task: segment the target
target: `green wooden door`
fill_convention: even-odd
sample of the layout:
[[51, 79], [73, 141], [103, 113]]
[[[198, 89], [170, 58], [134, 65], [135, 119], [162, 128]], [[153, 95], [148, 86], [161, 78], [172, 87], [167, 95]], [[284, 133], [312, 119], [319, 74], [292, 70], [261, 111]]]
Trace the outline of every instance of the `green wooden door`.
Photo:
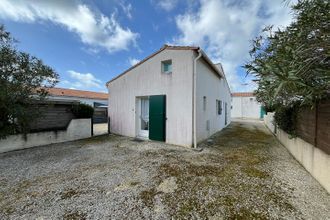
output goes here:
[[153, 96], [150, 96], [149, 99], [149, 139], [154, 140], [161, 141], [165, 141], [166, 139], [166, 96], [164, 95], [157, 95]]
[[266, 114], [265, 108], [262, 106], [261, 105], [260, 112], [260, 119], [263, 119], [265, 114]]

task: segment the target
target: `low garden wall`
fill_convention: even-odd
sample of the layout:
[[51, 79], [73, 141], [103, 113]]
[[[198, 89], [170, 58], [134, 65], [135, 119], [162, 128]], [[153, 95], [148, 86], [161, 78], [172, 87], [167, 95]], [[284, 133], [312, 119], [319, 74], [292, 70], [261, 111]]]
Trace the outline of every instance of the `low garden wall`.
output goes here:
[[0, 140], [0, 153], [16, 150], [27, 148], [55, 143], [57, 143], [76, 140], [91, 137], [91, 119], [72, 119], [66, 129], [67, 130], [47, 131], [32, 133], [27, 134], [27, 138], [25, 140], [23, 135], [9, 135], [6, 139]]
[[287, 133], [280, 129], [276, 128], [273, 123], [273, 119], [274, 113], [266, 113], [264, 120], [265, 125], [269, 128], [269, 130], [275, 134], [278, 139], [288, 150], [302, 165], [330, 194], [330, 155], [326, 153], [322, 150], [309, 143], [298, 137], [296, 138], [291, 138]]

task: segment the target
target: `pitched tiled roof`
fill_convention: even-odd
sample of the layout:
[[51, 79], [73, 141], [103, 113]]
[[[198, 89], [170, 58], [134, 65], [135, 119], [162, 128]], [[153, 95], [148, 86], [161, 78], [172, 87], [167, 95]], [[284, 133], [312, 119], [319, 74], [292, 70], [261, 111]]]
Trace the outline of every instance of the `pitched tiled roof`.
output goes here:
[[104, 100], [108, 99], [108, 94], [106, 93], [96, 92], [80, 90], [69, 89], [61, 88], [49, 88], [48, 91], [50, 96], [58, 96], [77, 97], [81, 98], [98, 99], [104, 99]]
[[105, 84], [107, 85], [111, 82], [115, 80], [128, 72], [138, 66], [142, 64], [143, 63], [156, 55], [166, 49], [179, 50], [198, 50], [199, 48], [200, 47], [183, 46], [173, 46], [167, 45], [165, 44], [164, 46], [157, 51], [152, 54], [148, 56], [144, 59], [132, 66], [128, 69], [122, 73], [112, 79]]
[[200, 49], [200, 47], [192, 46], [177, 46], [167, 45], [165, 44], [164, 46], [157, 51], [147, 57], [141, 61], [131, 67], [122, 73], [117, 76], [106, 83], [106, 85], [111, 82], [117, 79], [125, 74], [131, 70], [145, 62], [159, 53], [166, 49], [173, 50], [192, 50], [197, 51], [200, 50], [202, 54], [203, 57], [214, 71], [218, 73], [219, 73], [220, 77], [223, 77], [222, 73], [218, 70], [205, 53], [201, 50]]
[[248, 97], [255, 96], [253, 92], [235, 92], [237, 93], [232, 93], [232, 97]]

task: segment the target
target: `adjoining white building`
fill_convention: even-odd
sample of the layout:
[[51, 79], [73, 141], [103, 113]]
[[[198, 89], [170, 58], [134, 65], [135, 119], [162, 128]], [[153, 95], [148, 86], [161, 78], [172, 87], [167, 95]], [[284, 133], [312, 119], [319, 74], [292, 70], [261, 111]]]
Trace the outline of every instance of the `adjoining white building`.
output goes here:
[[238, 118], [257, 119], [263, 119], [265, 112], [265, 111], [261, 104], [256, 99], [256, 98], [252, 92], [240, 92], [236, 93], [232, 93], [232, 107], [231, 114], [232, 118]]
[[231, 120], [230, 108], [231, 96], [229, 87], [222, 68], [220, 64], [214, 65], [203, 51], [198, 47], [193, 47], [171, 46], [165, 45], [161, 49], [146, 58], [111, 80], [107, 84], [109, 92], [109, 107], [108, 111], [110, 119], [110, 129], [112, 133], [133, 137], [140, 137], [188, 147], [192, 146], [196, 147], [198, 142], [202, 141], [229, 124]]

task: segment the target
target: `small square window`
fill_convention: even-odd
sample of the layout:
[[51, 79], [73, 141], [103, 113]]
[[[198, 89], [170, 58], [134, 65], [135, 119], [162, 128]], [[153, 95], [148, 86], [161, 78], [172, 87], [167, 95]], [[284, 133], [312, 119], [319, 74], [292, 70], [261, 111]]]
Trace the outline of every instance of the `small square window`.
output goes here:
[[166, 74], [172, 73], [172, 60], [165, 60], [167, 61], [162, 61], [162, 73], [168, 73]]

